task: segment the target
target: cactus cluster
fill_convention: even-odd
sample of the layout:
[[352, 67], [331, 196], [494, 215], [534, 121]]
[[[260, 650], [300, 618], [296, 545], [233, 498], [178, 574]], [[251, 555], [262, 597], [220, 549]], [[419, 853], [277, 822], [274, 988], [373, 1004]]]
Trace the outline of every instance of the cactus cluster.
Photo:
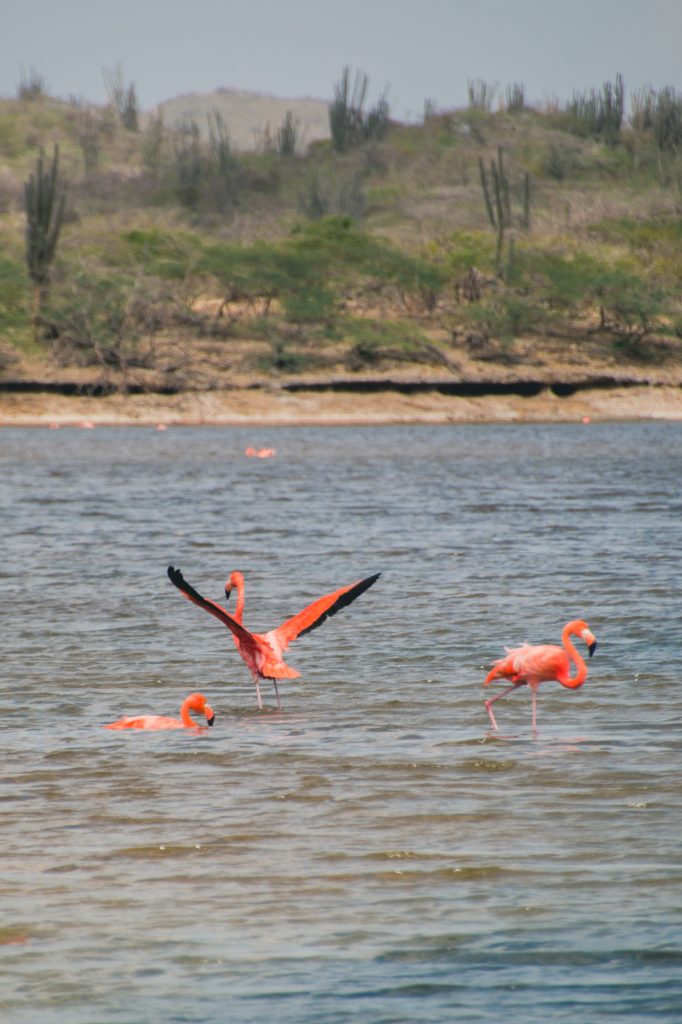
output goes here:
[[368, 76], [360, 72], [356, 73], [352, 92], [350, 88], [350, 70], [347, 65], [343, 71], [341, 79], [334, 87], [334, 99], [328, 106], [329, 123], [333, 146], [340, 153], [369, 141], [381, 139], [385, 135], [389, 125], [389, 106], [385, 92], [374, 105], [365, 112], [364, 107], [368, 86]]
[[[513, 226], [509, 181], [504, 165], [502, 147], [498, 145], [497, 160], [491, 160], [489, 178], [482, 158], [479, 158], [479, 171], [484, 200], [488, 218], [497, 235], [496, 256], [496, 263], [499, 275], [504, 276], [502, 254], [505, 231]], [[525, 172], [523, 176], [521, 192], [522, 211], [519, 220], [520, 227], [526, 231], [530, 230], [530, 210], [531, 198], [529, 173]], [[509, 250], [509, 264], [513, 258], [513, 239], [510, 239]]]
[[619, 142], [624, 112], [624, 103], [625, 91], [622, 75], [616, 74], [615, 84], [608, 81], [603, 84], [601, 92], [593, 89], [589, 92], [576, 92], [566, 107], [566, 111], [585, 131], [613, 147]]

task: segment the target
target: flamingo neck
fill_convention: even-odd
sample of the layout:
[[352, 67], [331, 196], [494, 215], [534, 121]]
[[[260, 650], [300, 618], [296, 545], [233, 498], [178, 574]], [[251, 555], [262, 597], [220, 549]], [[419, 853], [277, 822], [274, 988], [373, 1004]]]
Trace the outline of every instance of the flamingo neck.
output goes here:
[[237, 600], [234, 614], [234, 618], [240, 623], [242, 622], [244, 603], [244, 580], [241, 573], [235, 572], [232, 577], [232, 581], [237, 591]]
[[563, 680], [559, 680], [563, 686], [573, 689], [579, 688], [585, 681], [587, 674], [587, 667], [584, 660], [574, 646], [570, 639], [572, 635], [580, 635], [575, 632], [569, 623], [564, 629], [562, 633], [562, 643], [568, 655], [569, 659], [575, 663], [576, 669], [576, 675]]
[[197, 724], [191, 717], [189, 713], [190, 708], [194, 709], [194, 704], [191, 698], [186, 698], [181, 707], [180, 712], [181, 720], [184, 726], [190, 728], [196, 728]]

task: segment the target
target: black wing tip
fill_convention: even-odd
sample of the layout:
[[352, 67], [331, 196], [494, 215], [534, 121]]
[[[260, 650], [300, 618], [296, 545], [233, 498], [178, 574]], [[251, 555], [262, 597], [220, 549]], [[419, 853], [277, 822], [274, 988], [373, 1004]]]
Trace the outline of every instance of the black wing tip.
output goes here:
[[348, 593], [349, 603], [370, 588], [381, 577], [381, 573], [379, 572], [358, 582]]
[[380, 577], [382, 573], [377, 573], [369, 577], [363, 579], [351, 587], [342, 594], [332, 607], [327, 610], [327, 615], [333, 615], [338, 611], [348, 606], [373, 585]]
[[167, 573], [170, 580], [183, 594], [197, 601], [205, 606], [207, 604], [206, 599], [201, 596], [184, 578], [180, 570], [172, 566], [168, 566]]
[[319, 626], [326, 621], [328, 617], [334, 616], [337, 612], [350, 605], [376, 582], [380, 577], [382, 573], [377, 573], [360, 581], [342, 594], [333, 605], [326, 610], [318, 619], [305, 629], [300, 632], [299, 636], [303, 636]]

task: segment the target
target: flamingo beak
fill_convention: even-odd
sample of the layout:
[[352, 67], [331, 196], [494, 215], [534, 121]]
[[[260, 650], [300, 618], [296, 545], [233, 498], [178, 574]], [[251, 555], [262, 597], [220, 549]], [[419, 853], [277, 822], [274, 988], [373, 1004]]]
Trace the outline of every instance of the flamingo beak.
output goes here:
[[231, 586], [226, 585], [225, 588], [225, 599], [227, 603], [229, 600], [232, 588]]
[[215, 719], [215, 714], [212, 709], [206, 704], [204, 711], [206, 716], [207, 724], [209, 727], [213, 726]]
[[586, 629], [582, 631], [581, 635], [588, 647], [588, 651], [590, 659], [592, 657], [597, 647], [597, 643], [595, 637], [589, 629]]

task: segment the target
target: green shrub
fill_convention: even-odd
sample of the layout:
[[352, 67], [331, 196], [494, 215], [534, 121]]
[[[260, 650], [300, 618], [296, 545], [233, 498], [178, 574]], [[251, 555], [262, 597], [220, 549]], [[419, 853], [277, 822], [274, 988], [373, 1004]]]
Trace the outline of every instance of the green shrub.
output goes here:
[[270, 298], [281, 298], [290, 290], [295, 290], [304, 283], [319, 283], [323, 276], [312, 260], [304, 255], [300, 258], [285, 245], [259, 242], [249, 247], [217, 243], [207, 248], [201, 267], [216, 276], [226, 289], [238, 298], [254, 299], [259, 297]]
[[593, 285], [595, 297], [599, 303], [602, 311], [602, 328], [611, 331], [623, 340], [632, 342], [640, 341], [661, 327], [661, 318], [667, 310], [666, 292], [640, 277], [624, 266], [617, 265], [612, 268], [602, 271]]
[[215, 276], [228, 297], [254, 303], [256, 299], [279, 300], [286, 318], [294, 322], [313, 322], [327, 319], [332, 314], [336, 299], [334, 289], [325, 284], [326, 266], [312, 252], [296, 248], [291, 244], [275, 245], [261, 242], [250, 247], [216, 244], [207, 248], [200, 269]]
[[187, 308], [155, 279], [117, 271], [113, 273], [90, 268], [84, 259], [61, 261], [59, 268], [59, 287], [46, 305], [41, 320], [44, 339], [50, 341], [53, 356], [65, 365], [99, 366], [103, 372], [116, 371], [116, 387], [125, 387], [126, 372], [133, 367], [147, 367], [154, 364], [154, 349], [150, 337], [162, 328], [188, 322]]
[[438, 257], [442, 262], [446, 273], [457, 278], [474, 268], [485, 274], [494, 274], [496, 270], [495, 258], [496, 252], [496, 245], [494, 237], [487, 232], [456, 231], [450, 237], [446, 246], [441, 248]]
[[311, 323], [320, 322], [328, 319], [333, 315], [336, 299], [335, 292], [322, 286], [317, 281], [307, 282], [303, 281], [297, 288], [285, 292], [282, 297], [282, 304], [286, 319], [295, 323]]
[[329, 217], [298, 226], [291, 236], [278, 244], [261, 242], [249, 247], [216, 243], [205, 248], [198, 269], [217, 277], [226, 293], [249, 301], [259, 298], [279, 300], [287, 318], [295, 322], [326, 321], [332, 316], [342, 290], [356, 284], [376, 289], [390, 286], [399, 289], [402, 294], [416, 294], [425, 305], [432, 305], [447, 276], [444, 271], [426, 260], [409, 256], [385, 242], [358, 229], [349, 218]]
[[321, 271], [327, 274], [332, 273], [340, 285], [352, 281], [364, 280], [378, 286], [394, 286], [405, 292], [426, 296], [437, 294], [443, 286], [447, 276], [442, 269], [427, 260], [404, 253], [390, 244], [361, 230], [347, 218], [329, 217], [298, 228], [290, 245], [300, 254], [308, 254]]
[[62, 264], [59, 288], [46, 304], [43, 313], [42, 322], [48, 336], [52, 339], [55, 355], [64, 362], [85, 365], [97, 365], [121, 368], [130, 358], [137, 337], [128, 311], [133, 285], [132, 281], [119, 273], [107, 276], [94, 273], [84, 267]]
[[661, 328], [661, 318], [669, 308], [669, 299], [664, 289], [633, 271], [631, 264], [623, 260], [607, 262], [584, 252], [567, 255], [559, 253], [534, 250], [521, 255], [524, 279], [531, 294], [546, 303], [549, 310], [573, 317], [596, 307], [600, 312], [600, 330], [623, 338], [640, 339]]
[[498, 339], [504, 342], [508, 342], [535, 329], [541, 317], [541, 311], [532, 299], [509, 292], [505, 292], [493, 296], [479, 303], [465, 307], [462, 315], [470, 327], [480, 330], [485, 337]]
[[593, 301], [595, 282], [599, 280], [605, 269], [603, 264], [590, 255], [583, 252], [567, 255], [555, 252], [535, 249], [526, 251], [518, 254], [518, 260], [523, 278], [531, 292], [547, 305], [550, 309], [577, 314], [580, 308], [587, 303]]
[[630, 218], [620, 218], [600, 222], [592, 227], [591, 233], [599, 239], [628, 250], [644, 274], [670, 286], [679, 288], [682, 283], [682, 220], [678, 218], [670, 219], [657, 219], [637, 221]]
[[17, 119], [12, 113], [8, 112], [0, 114], [0, 152], [2, 152], [5, 158], [14, 157], [22, 153], [25, 147], [24, 139], [19, 127]]
[[347, 363], [351, 369], [358, 370], [368, 366], [376, 366], [381, 363], [409, 362], [452, 367], [445, 352], [437, 345], [428, 340], [411, 321], [386, 322], [363, 318], [350, 318], [344, 320], [340, 326], [347, 338], [353, 342], [347, 357]]
[[620, 218], [612, 220], [605, 220], [591, 226], [591, 232], [606, 241], [618, 243], [651, 252], [660, 247], [675, 248], [682, 245], [682, 219], [678, 218], [666, 220], [659, 219], [638, 221], [631, 218]]
[[364, 318], [348, 318], [343, 321], [342, 327], [346, 336], [354, 341], [358, 345], [363, 346], [367, 349], [376, 349], [387, 345], [407, 351], [417, 342], [425, 341], [423, 334], [410, 322], [401, 321], [387, 322]]
[[0, 333], [4, 333], [12, 329], [24, 327], [28, 324], [29, 284], [23, 264], [0, 254]]
[[204, 257], [204, 244], [198, 236], [179, 232], [170, 233], [157, 228], [150, 229], [135, 229], [125, 233], [121, 238], [123, 246], [120, 250], [113, 248], [104, 254], [109, 265], [120, 266], [129, 266], [131, 262], [142, 266], [147, 273], [170, 279], [185, 279], [191, 271], [197, 268]]

